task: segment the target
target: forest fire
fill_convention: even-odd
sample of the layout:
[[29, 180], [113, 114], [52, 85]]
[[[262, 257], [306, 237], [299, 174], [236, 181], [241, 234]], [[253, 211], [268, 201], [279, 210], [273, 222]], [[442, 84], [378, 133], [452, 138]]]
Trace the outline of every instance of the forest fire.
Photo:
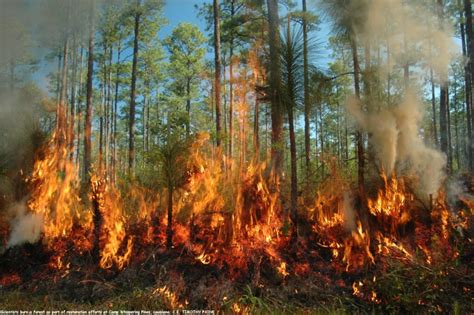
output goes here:
[[[429, 205], [430, 209], [416, 199], [402, 177], [381, 175], [382, 183], [374, 198], [369, 198], [357, 209], [348, 196], [350, 187], [334, 177], [315, 196], [306, 216], [311, 221], [311, 230], [300, 229], [297, 246], [292, 245], [292, 238], [285, 228], [285, 216], [276, 192], [271, 192], [272, 183], [265, 174], [265, 163], [251, 164], [235, 176], [224, 172], [216, 155], [209, 155], [208, 137], [200, 137], [193, 147], [184, 186], [174, 193], [173, 247], [186, 251], [196, 263], [221, 270], [231, 279], [239, 281], [251, 274], [258, 279], [261, 272], [271, 267], [281, 280], [311, 274], [317, 270], [310, 261], [320, 260], [325, 250], [330, 250], [330, 269], [342, 275], [356, 275], [372, 270], [388, 268], [389, 260], [397, 260], [405, 264], [425, 265], [428, 269], [434, 264], [443, 264], [459, 257], [456, 231], [469, 229], [466, 213], [473, 212], [471, 200], [461, 199], [463, 208], [456, 214], [448, 209], [443, 192]], [[49, 255], [48, 271], [44, 270], [41, 279], [51, 272], [51, 282], [67, 278], [73, 270], [80, 270], [84, 262], [77, 257], [94, 251], [94, 238], [98, 234], [99, 266], [104, 270], [119, 272], [128, 268], [136, 268], [150, 259], [149, 253], [164, 254], [167, 216], [157, 211], [166, 201], [136, 184], [123, 189], [103, 176], [94, 173], [91, 178], [90, 204], [82, 202], [78, 176], [75, 168], [69, 163], [67, 150], [58, 148], [54, 137], [45, 150], [43, 157], [37, 160], [31, 177], [26, 180], [33, 191], [27, 203], [30, 212], [41, 216], [41, 226], [35, 228], [44, 247], [43, 251]], [[353, 296], [374, 304], [384, 303], [384, 298], [363, 279], [352, 283]], [[184, 308], [177, 296], [165, 285], [153, 291], [167, 301], [168, 308]], [[14, 286], [23, 282], [21, 272], [13, 271], [0, 278], [2, 287]], [[127, 202], [140, 210], [134, 214], [126, 212]], [[304, 252], [305, 248], [314, 248], [309, 252]], [[375, 275], [371, 284], [376, 284]]]
[[[216, 0], [195, 5], [201, 25], [182, 22], [167, 30], [164, 6], [177, 4], [160, 0], [103, 1], [42, 0], [47, 9], [41, 14], [28, 14], [42, 7], [30, 1], [0, 5], [6, 14], [1, 40], [0, 79], [0, 309], [78, 309], [139, 310], [202, 313], [437, 313], [474, 313], [474, 110], [473, 106], [474, 42], [471, 2], [375, 0], [318, 1], [309, 6], [302, 0], [301, 10], [290, 0], [282, 12], [282, 1]], [[333, 26], [327, 38], [327, 58], [318, 58], [316, 34]], [[453, 39], [459, 32], [462, 48]], [[207, 54], [210, 44], [215, 56]]]
[[[255, 251], [263, 251], [282, 276], [289, 275], [287, 262], [282, 259], [280, 252], [290, 241], [289, 235], [284, 232], [276, 193], [271, 194], [268, 182], [263, 175], [265, 164], [251, 165], [241, 174], [237, 182], [230, 176], [224, 174], [217, 160], [205, 158], [202, 152], [207, 143], [201, 142], [195, 145], [190, 170], [197, 164], [197, 171], [189, 173], [187, 183], [179, 194], [180, 201], [173, 210], [177, 214], [175, 230], [175, 246], [183, 246], [195, 254], [195, 259], [203, 264], [233, 265], [234, 271], [246, 270], [248, 261]], [[166, 219], [152, 212], [157, 205], [156, 201], [146, 206], [146, 191], [138, 187], [130, 187], [130, 194], [138, 203], [140, 211], [134, 216], [126, 213], [122, 194], [115, 185], [97, 175], [93, 175], [91, 181], [92, 206], [78, 208], [80, 191], [75, 168], [67, 162], [67, 151], [56, 149], [53, 141], [48, 145], [49, 154], [36, 162], [34, 174], [27, 180], [33, 190], [28, 205], [33, 213], [41, 214], [43, 228], [39, 229], [43, 243], [52, 253], [50, 267], [59, 270], [70, 267], [66, 255], [79, 255], [92, 249], [91, 237], [95, 223], [92, 219], [93, 208], [97, 207], [100, 214], [100, 267], [106, 269], [115, 268], [119, 271], [130, 264], [133, 257], [141, 257], [133, 243], [142, 243], [138, 248], [164, 244], [158, 239], [166, 237], [159, 232]], [[380, 260], [379, 256], [399, 256], [403, 259], [412, 260], [418, 256], [417, 249], [421, 250], [427, 263], [431, 265], [435, 251], [450, 248], [448, 252], [443, 253], [444, 259], [457, 256], [456, 251], [450, 243], [450, 231], [454, 229], [452, 215], [448, 212], [442, 192], [433, 204], [430, 218], [417, 219], [416, 211], [423, 211], [421, 207], [414, 204], [414, 195], [410, 193], [403, 180], [394, 176], [389, 179], [382, 173], [384, 186], [380, 188], [375, 199], [367, 199], [367, 209], [371, 216], [363, 223], [359, 217], [356, 221], [356, 227], [352, 229], [344, 203], [344, 191], [330, 193], [327, 187], [324, 193], [329, 195], [317, 194], [314, 203], [317, 207], [309, 210], [314, 219], [313, 230], [322, 247], [330, 249], [334, 261], [343, 263], [346, 272], [364, 269]], [[222, 187], [232, 190], [231, 197], [222, 194]], [[224, 211], [229, 204], [235, 207], [229, 214]], [[73, 248], [66, 251], [64, 244], [71, 241]], [[416, 230], [408, 231], [408, 225], [414, 225]], [[473, 208], [465, 208], [460, 216], [466, 211], [471, 212]], [[465, 218], [460, 227], [467, 228]], [[190, 226], [189, 234], [185, 226]]]

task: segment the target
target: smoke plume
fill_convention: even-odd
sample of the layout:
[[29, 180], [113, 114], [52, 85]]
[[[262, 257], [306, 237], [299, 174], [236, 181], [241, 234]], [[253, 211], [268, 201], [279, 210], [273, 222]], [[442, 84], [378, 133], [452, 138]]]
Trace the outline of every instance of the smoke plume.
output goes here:
[[42, 215], [27, 212], [27, 208], [24, 202], [22, 203], [18, 203], [12, 206], [10, 210], [16, 214], [15, 217], [11, 223], [12, 229], [8, 242], [7, 247], [11, 247], [25, 243], [34, 243], [38, 241], [40, 237], [41, 233], [43, 229], [43, 219]]
[[[363, 80], [366, 85], [372, 82], [383, 82], [376, 87], [383, 88], [388, 96], [378, 97], [365, 94], [361, 101], [353, 97], [348, 99], [346, 103], [347, 112], [354, 120], [358, 128], [369, 134], [369, 140], [384, 171], [389, 175], [396, 171], [403, 174], [418, 175], [418, 192], [423, 198], [431, 194], [436, 195], [445, 176], [444, 171], [446, 160], [444, 154], [427, 146], [420, 133], [423, 110], [422, 102], [414, 95], [421, 95], [422, 78], [431, 70], [435, 73], [435, 80], [443, 84], [447, 77], [448, 66], [456, 48], [453, 39], [452, 27], [442, 18], [441, 9], [434, 2], [429, 6], [398, 0], [388, 0], [380, 1], [360, 0], [364, 5], [359, 7], [367, 9], [362, 23], [352, 25], [353, 35], [365, 50], [364, 62], [369, 64], [364, 64], [368, 77]], [[403, 72], [403, 83], [396, 86], [384, 85], [390, 76], [401, 77]], [[400, 98], [400, 90], [404, 91]]]

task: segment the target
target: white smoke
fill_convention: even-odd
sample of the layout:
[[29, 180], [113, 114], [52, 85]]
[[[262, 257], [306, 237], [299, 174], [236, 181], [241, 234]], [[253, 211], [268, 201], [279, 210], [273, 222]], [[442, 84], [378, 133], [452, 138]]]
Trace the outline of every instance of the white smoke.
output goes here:
[[422, 95], [421, 91], [416, 90], [416, 86], [422, 86], [421, 77], [427, 75], [428, 71], [433, 70], [439, 83], [446, 80], [449, 63], [455, 54], [456, 46], [453, 40], [452, 28], [447, 22], [448, 18], [440, 19], [440, 8], [436, 3], [420, 4], [399, 0], [352, 0], [363, 4], [366, 11], [362, 25], [354, 25], [353, 30], [358, 41], [365, 48], [370, 47], [369, 55], [375, 55], [369, 67], [378, 69], [369, 73], [377, 77], [375, 81], [386, 82], [389, 75], [400, 77], [403, 68], [408, 64], [409, 70], [409, 81], [404, 82], [411, 88], [397, 86], [404, 91], [400, 101], [400, 92], [396, 93], [389, 88], [388, 93], [394, 93], [389, 104], [381, 99], [364, 98], [360, 101], [353, 97], [348, 99], [346, 103], [347, 112], [355, 121], [359, 129], [370, 134], [369, 139], [382, 168], [389, 176], [393, 173], [415, 175], [419, 178], [417, 191], [423, 199], [431, 194], [436, 195], [445, 177], [444, 171], [446, 158], [444, 154], [427, 146], [420, 132], [423, 111], [422, 102], [414, 95]]
[[11, 223], [12, 229], [8, 243], [6, 247], [10, 247], [26, 243], [34, 243], [38, 241], [43, 230], [43, 216], [39, 214], [29, 213], [26, 206], [24, 202], [18, 203], [11, 207], [10, 211], [15, 213], [15, 216]]
[[353, 205], [353, 199], [351, 195], [347, 192], [343, 192], [343, 197], [342, 208], [344, 216], [344, 221], [345, 227], [348, 231], [352, 231], [355, 230], [356, 226], [356, 214]]
[[445, 176], [444, 169], [446, 162], [445, 155], [438, 151], [428, 147], [419, 133], [419, 127], [422, 116], [420, 103], [415, 98], [412, 93], [407, 93], [401, 103], [394, 107], [385, 108], [373, 113], [363, 112], [357, 99], [351, 98], [346, 104], [347, 111], [355, 120], [358, 126], [371, 135], [370, 139], [377, 157], [384, 171], [390, 176], [395, 170], [399, 173], [415, 174], [419, 177], [418, 192], [426, 197], [430, 194], [436, 195]]

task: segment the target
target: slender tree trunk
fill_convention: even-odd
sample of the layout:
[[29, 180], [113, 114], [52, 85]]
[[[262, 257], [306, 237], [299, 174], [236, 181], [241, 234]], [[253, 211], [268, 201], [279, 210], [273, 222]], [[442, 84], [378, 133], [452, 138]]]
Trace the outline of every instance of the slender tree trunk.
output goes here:
[[149, 146], [150, 140], [150, 115], [151, 99], [151, 95], [149, 95], [148, 98], [146, 109], [144, 109], [144, 116], [146, 117], [146, 121], [145, 126], [146, 136], [144, 140], [145, 144], [145, 152], [149, 152], [150, 148], [150, 144]]
[[[440, 145], [441, 151], [445, 153], [449, 161], [450, 157], [449, 143], [448, 134], [447, 108], [448, 104], [448, 94], [447, 87], [446, 83], [441, 83], [440, 90], [440, 109], [439, 113], [440, 117]], [[448, 164], [448, 172], [449, 170], [449, 163]]]
[[294, 110], [296, 102], [295, 97], [295, 80], [293, 72], [293, 65], [290, 61], [294, 60], [291, 36], [291, 18], [288, 14], [287, 31], [287, 70], [287, 80], [288, 100], [287, 107], [289, 126], [290, 148], [290, 159], [291, 181], [291, 193], [290, 218], [293, 225], [292, 236], [294, 242], [296, 242], [298, 234], [298, 229], [297, 198], [298, 193], [297, 182], [297, 162], [294, 117]]
[[99, 171], [102, 172], [104, 163], [104, 137], [105, 139], [104, 132], [104, 123], [105, 105], [107, 97], [106, 92], [107, 94], [106, 85], [107, 77], [106, 62], [107, 48], [104, 42], [104, 57], [102, 60], [103, 63], [102, 66], [103, 75], [101, 87], [101, 101], [99, 113]]
[[120, 74], [121, 50], [121, 39], [119, 39], [118, 44], [117, 52], [116, 75], [115, 82], [114, 105], [113, 125], [112, 140], [113, 145], [112, 162], [112, 179], [115, 183], [116, 175], [117, 153], [117, 123], [118, 103], [118, 99], [120, 79]]
[[[231, 34], [230, 42], [229, 57], [229, 157], [232, 158], [233, 154], [233, 138], [234, 138], [233, 124], [234, 92], [233, 84], [234, 82], [233, 68], [234, 60], [233, 52], [234, 46], [234, 41], [233, 34]], [[234, 0], [230, 0], [231, 6], [231, 19], [233, 19], [235, 13]]]
[[107, 72], [107, 95], [105, 115], [105, 170], [108, 178], [110, 174], [110, 164], [111, 159], [110, 157], [111, 135], [111, 116], [113, 111], [111, 107], [112, 107], [111, 93], [112, 69], [113, 52], [113, 48], [112, 43], [109, 48], [109, 60]]
[[456, 160], [457, 170], [461, 170], [460, 149], [459, 132], [458, 119], [459, 121], [458, 112], [458, 98], [457, 91], [456, 78], [455, 76], [454, 89], [454, 98], [453, 102], [454, 112], [454, 121], [455, 141], [455, 156]]
[[[148, 105], [149, 107], [149, 95], [148, 91], [145, 91], [143, 97], [143, 104], [142, 123], [142, 131], [143, 139], [142, 148], [143, 152], [147, 152], [146, 143], [147, 123], [147, 116], [146, 116]], [[144, 166], [145, 161], [143, 158], [142, 162]], [[145, 83], [146, 86], [149, 83]]]
[[[131, 89], [130, 98], [129, 121], [129, 141], [128, 164], [128, 171], [129, 175], [133, 175], [133, 170], [135, 162], [135, 137], [134, 137], [136, 102], [136, 85], [137, 75], [138, 57], [139, 29], [141, 13], [137, 11], [135, 14], [134, 23], [134, 35], [133, 58], [132, 66]], [[141, 5], [141, 1], [137, 0], [137, 10], [139, 10]]]
[[471, 137], [468, 146], [470, 159], [469, 163], [471, 170], [474, 170], [474, 135], [472, 129], [474, 126], [474, 112], [473, 114], [474, 107], [473, 103], [474, 87], [474, 80], [473, 76], [474, 70], [474, 42], [473, 33], [472, 10], [472, 4], [470, 0], [464, 0], [464, 9], [466, 24], [465, 23], [466, 32], [466, 36], [468, 63], [467, 67], [469, 70], [467, 75], [469, 79], [470, 101], [470, 108], [469, 110], [471, 118], [470, 122], [471, 130]]
[[187, 119], [188, 117], [186, 124], [186, 133], [188, 137], [190, 134], [190, 130], [191, 110], [191, 80], [189, 77], [186, 82], [186, 105]]
[[216, 139], [217, 147], [220, 148], [222, 135], [221, 134], [222, 125], [221, 110], [221, 52], [220, 26], [220, 10], [218, 0], [213, 0], [214, 20], [214, 41], [215, 63], [215, 88], [214, 90], [215, 94], [216, 116]]
[[[304, 43], [303, 50], [303, 63], [304, 71], [303, 69], [304, 91], [304, 122], [305, 144], [305, 159], [307, 176], [309, 175], [310, 169], [310, 153], [311, 149], [310, 140], [310, 112], [311, 110], [309, 96], [309, 84], [308, 45], [308, 31], [307, 18], [305, 15], [303, 18], [303, 39]], [[302, 0], [302, 4], [303, 12], [307, 13], [306, 0]]]
[[[84, 134], [84, 191], [85, 197], [90, 188], [91, 184], [90, 170], [91, 166], [91, 132], [92, 112], [93, 90], [93, 80], [94, 42], [95, 0], [91, 0], [91, 5], [90, 20], [89, 47], [88, 64], [87, 81], [86, 112]], [[94, 261], [97, 265], [100, 260], [99, 252], [100, 232], [102, 217], [96, 198], [93, 198], [93, 209], [94, 237], [92, 252]]]
[[430, 72], [431, 92], [432, 114], [433, 120], [432, 118], [433, 124], [433, 132], [434, 142], [435, 146], [439, 148], [439, 143], [437, 129], [436, 108], [435, 89], [435, 85], [434, 80], [433, 71], [430, 67]]
[[173, 189], [171, 184], [169, 188], [168, 186], [168, 199], [167, 220], [167, 233], [166, 231], [167, 238], [167, 248], [170, 249], [173, 247], [173, 241], [172, 243], [173, 233], [173, 228], [172, 223], [173, 217], [172, 219], [173, 205]]
[[78, 63], [77, 60], [77, 55], [76, 38], [74, 35], [73, 40], [72, 55], [73, 65], [73, 69], [71, 83], [71, 94], [70, 115], [68, 136], [69, 142], [69, 158], [71, 162], [73, 162], [74, 156], [74, 149], [75, 133], [74, 135], [75, 128], [76, 100], [76, 80]]
[[[464, 76], [465, 98], [466, 124], [467, 134], [467, 141], [468, 145], [466, 149], [467, 153], [467, 158], [469, 169], [474, 170], [473, 159], [473, 150], [471, 150], [469, 146], [471, 142], [473, 137], [472, 130], [471, 117], [472, 113], [471, 108], [472, 101], [471, 90], [470, 66], [469, 62], [464, 64]], [[466, 40], [465, 29], [465, 24], [461, 21], [460, 26], [461, 40], [463, 57], [467, 58]], [[460, 20], [463, 21], [464, 16], [462, 10], [460, 13]]]
[[[448, 159], [448, 172], [450, 172], [449, 164], [450, 156], [448, 130], [447, 112], [448, 110], [448, 92], [447, 79], [448, 81], [447, 73], [443, 74], [440, 74], [440, 128], [440, 145], [441, 151], [445, 153]], [[438, 13], [440, 26], [442, 29], [443, 17], [443, 0], [437, 0], [438, 8]]]
[[90, 28], [88, 50], [88, 61], [86, 97], [86, 106], [84, 132], [84, 183], [87, 192], [89, 189], [90, 176], [91, 164], [91, 127], [92, 117], [93, 85], [93, 74], [94, 52], [94, 22], [95, 2], [96, 1], [92, 0]]
[[[361, 200], [365, 200], [365, 182], [364, 178], [365, 162], [364, 145], [363, 140], [363, 136], [361, 132], [357, 130], [356, 135], [357, 150], [358, 166], [358, 185], [359, 193]], [[360, 69], [358, 56], [357, 49], [357, 44], [356, 40], [353, 36], [350, 41], [351, 45], [352, 55], [354, 71], [354, 85], [356, 97], [360, 102], [360, 83], [359, 79], [360, 75]]]
[[61, 147], [67, 143], [66, 124], [67, 100], [67, 94], [68, 64], [69, 44], [69, 40], [67, 34], [64, 42], [63, 55], [63, 62], [61, 78], [61, 89], [57, 111], [57, 126], [58, 146]]
[[[78, 168], [81, 164], [80, 159], [81, 134], [82, 114], [82, 105], [80, 101], [79, 101], [76, 107], [77, 107], [77, 133], [76, 138], [77, 136], [76, 157], [76, 164]], [[79, 91], [78, 93], [79, 97], [82, 96], [83, 92], [82, 84], [83, 80], [83, 75], [82, 77], [83, 69], [83, 64], [84, 50], [83, 45], [81, 42], [80, 59], [80, 65], [79, 86]], [[81, 171], [79, 173], [82, 175]]]
[[320, 100], [318, 104], [318, 108], [319, 110], [315, 113], [320, 116], [319, 117], [319, 138], [321, 162], [321, 173], [324, 174], [325, 172], [325, 162], [324, 164], [325, 153], [326, 147], [325, 149], [324, 134], [324, 130], [322, 110], [322, 101]]
[[260, 159], [260, 151], [259, 124], [259, 110], [260, 112], [259, 104], [258, 93], [256, 90], [255, 94], [255, 98], [254, 119], [254, 128], [253, 133], [254, 137], [253, 138], [253, 142], [255, 154], [255, 160], [257, 163]]
[[59, 51], [57, 56], [58, 60], [57, 74], [56, 89], [56, 103], [59, 104], [61, 89], [61, 69], [62, 59], [62, 55]]
[[[448, 148], [448, 169], [451, 170], [453, 169], [453, 148], [452, 143], [451, 124], [451, 115], [450, 108], [451, 106], [449, 100], [449, 94], [447, 96], [448, 101], [446, 106], [447, 112], [447, 128]], [[449, 93], [450, 92], [448, 90], [447, 93]]]
[[234, 91], [233, 82], [234, 84], [233, 65], [234, 60], [233, 55], [233, 48], [232, 46], [230, 50], [229, 63], [229, 150], [229, 157], [232, 157], [233, 153], [234, 128], [233, 125]]
[[281, 177], [283, 164], [283, 152], [284, 144], [282, 140], [283, 122], [283, 116], [281, 98], [280, 93], [281, 89], [280, 80], [281, 76], [280, 57], [280, 46], [278, 0], [267, 0], [269, 27], [268, 35], [269, 37], [270, 59], [272, 61], [270, 65], [270, 80], [271, 118], [272, 129], [271, 134], [272, 143], [271, 154], [272, 168], [277, 179]]
[[[223, 90], [222, 92], [223, 100], [222, 98], [223, 106], [223, 118], [224, 134], [228, 136], [228, 119], [227, 98], [227, 91], [226, 70], [226, 58], [225, 51], [223, 51], [222, 54], [222, 86]], [[228, 149], [227, 141], [226, 139], [225, 152], [227, 156], [229, 154]], [[215, 92], [213, 91], [212, 96]]]

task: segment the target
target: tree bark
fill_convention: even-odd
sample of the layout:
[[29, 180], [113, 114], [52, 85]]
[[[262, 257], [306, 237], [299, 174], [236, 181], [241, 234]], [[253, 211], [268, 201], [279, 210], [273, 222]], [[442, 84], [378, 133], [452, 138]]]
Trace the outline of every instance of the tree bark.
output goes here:
[[74, 134], [76, 108], [76, 80], [78, 63], [77, 60], [77, 55], [76, 38], [74, 35], [73, 42], [72, 53], [73, 65], [73, 69], [71, 83], [71, 94], [70, 115], [68, 136], [69, 142], [69, 158], [72, 163], [74, 156], [74, 148], [75, 134]]
[[[233, 130], [233, 113], [234, 97], [233, 84], [234, 80], [233, 71], [233, 59], [234, 39], [232, 33], [230, 37], [229, 62], [229, 157], [232, 158], [233, 150], [233, 137], [234, 139]], [[233, 19], [235, 13], [234, 0], [231, 0], [231, 19]]]
[[468, 71], [466, 74], [469, 80], [469, 90], [470, 102], [466, 106], [470, 108], [466, 111], [470, 114], [470, 123], [467, 125], [471, 127], [471, 136], [469, 140], [468, 147], [470, 160], [469, 163], [471, 170], [474, 170], [474, 136], [472, 130], [474, 126], [473, 100], [474, 90], [474, 82], [472, 74], [474, 73], [474, 43], [473, 34], [472, 11], [472, 4], [470, 0], [464, 0], [464, 9], [466, 24], [465, 23], [466, 33], [466, 44], [468, 60], [468, 64], [466, 68]]
[[439, 147], [439, 143], [438, 136], [437, 128], [436, 109], [435, 89], [435, 86], [433, 74], [433, 71], [430, 67], [430, 72], [431, 92], [431, 100], [432, 106], [433, 126], [433, 131], [434, 143], [436, 147]]
[[120, 65], [121, 59], [120, 61], [121, 53], [121, 39], [119, 39], [118, 44], [117, 52], [116, 75], [115, 82], [114, 105], [113, 125], [112, 138], [113, 151], [112, 156], [112, 181], [115, 182], [116, 176], [117, 152], [117, 123], [118, 101], [118, 97], [120, 78]]
[[[77, 115], [78, 119], [77, 120], [77, 133], [76, 138], [77, 136], [76, 157], [76, 164], [79, 169], [79, 165], [82, 165], [80, 161], [80, 157], [81, 135], [82, 113], [82, 105], [80, 101], [79, 102], [76, 107]], [[80, 63], [79, 88], [78, 95], [81, 96], [83, 92], [82, 84], [83, 80], [82, 73], [83, 65], [84, 49], [82, 44], [81, 42], [80, 59]]]
[[94, 24], [95, 0], [91, 0], [91, 14], [89, 39], [88, 58], [88, 63], [86, 97], [86, 111], [85, 115], [84, 138], [84, 183], [87, 192], [89, 189], [90, 178], [91, 158], [91, 127], [92, 117], [93, 85], [93, 74], [94, 52]]
[[221, 110], [221, 55], [220, 22], [220, 10], [218, 0], [213, 0], [214, 20], [214, 41], [215, 63], [215, 86], [214, 90], [215, 94], [216, 121], [216, 143], [218, 148], [220, 148], [222, 135], [221, 134], [222, 125]]
[[291, 19], [289, 14], [288, 16], [287, 31], [287, 59], [288, 59], [286, 72], [287, 74], [286, 82], [288, 94], [287, 110], [289, 126], [290, 150], [290, 159], [291, 181], [291, 191], [290, 218], [293, 226], [292, 233], [292, 238], [295, 243], [297, 239], [298, 231], [297, 197], [298, 193], [297, 182], [297, 162], [295, 133], [294, 118], [294, 109], [296, 104], [295, 95], [295, 82], [293, 65], [290, 61], [294, 59], [293, 55], [291, 37]]
[[186, 110], [187, 114], [186, 129], [186, 133], [188, 137], [190, 134], [190, 128], [191, 112], [190, 114], [191, 108], [191, 80], [189, 77], [186, 82]]
[[134, 129], [135, 125], [136, 97], [136, 87], [137, 73], [138, 57], [139, 29], [141, 13], [139, 12], [139, 8], [141, 4], [141, 0], [137, 0], [137, 4], [134, 20], [134, 34], [133, 57], [132, 65], [131, 88], [130, 97], [129, 120], [129, 141], [128, 164], [128, 174], [133, 176], [133, 170], [135, 162], [135, 146]]
[[63, 53], [63, 62], [61, 78], [61, 87], [59, 101], [57, 111], [57, 132], [58, 146], [59, 148], [66, 144], [67, 142], [66, 126], [67, 98], [68, 59], [69, 49], [69, 40], [67, 34], [64, 42]]
[[270, 78], [269, 82], [270, 86], [271, 110], [271, 124], [272, 128], [271, 135], [271, 159], [273, 174], [277, 179], [281, 177], [283, 164], [283, 147], [284, 145], [282, 140], [283, 120], [283, 112], [280, 93], [281, 89], [280, 78], [281, 78], [280, 55], [280, 41], [278, 4], [278, 0], [267, 0], [269, 27], [268, 36], [270, 52], [270, 58], [271, 62], [270, 69]]
[[172, 241], [173, 235], [172, 220], [173, 200], [173, 189], [171, 184], [168, 188], [168, 195], [167, 224], [167, 229], [166, 233], [167, 237], [167, 249], [171, 249], [173, 245]]
[[[310, 153], [311, 149], [310, 140], [310, 114], [311, 109], [309, 97], [309, 81], [308, 58], [308, 28], [306, 16], [303, 16], [303, 39], [304, 43], [303, 50], [303, 63], [304, 71], [303, 69], [304, 91], [304, 122], [305, 144], [305, 159], [307, 176], [309, 175], [310, 169]], [[306, 4], [306, 0], [302, 0], [303, 13], [307, 12]]]
[[[465, 98], [466, 124], [467, 134], [467, 142], [468, 144], [466, 149], [468, 166], [472, 171], [473, 165], [472, 161], [473, 159], [472, 155], [473, 151], [469, 149], [469, 145], [471, 142], [472, 137], [471, 110], [471, 96], [469, 63], [464, 63], [464, 76]], [[460, 25], [460, 29], [462, 49], [463, 58], [467, 58], [466, 44], [465, 25], [463, 21], [464, 15], [462, 9], [460, 13], [460, 18], [461, 22]]]
[[[358, 166], [358, 187], [360, 198], [365, 201], [365, 182], [364, 178], [365, 162], [364, 146], [362, 133], [357, 130], [356, 135], [357, 150]], [[356, 40], [353, 35], [350, 40], [352, 55], [354, 71], [354, 82], [355, 94], [358, 101], [360, 101], [360, 69], [358, 56], [357, 49], [357, 44]]]
[[[439, 111], [440, 119], [440, 148], [442, 152], [446, 154], [449, 162], [450, 158], [448, 131], [447, 111], [448, 109], [448, 98], [447, 73], [445, 74], [440, 74], [440, 113]], [[443, 0], [437, 0], [438, 8], [439, 22], [441, 27], [443, 22]], [[447, 171], [450, 172], [449, 163]]]
[[456, 78], [455, 76], [454, 87], [454, 98], [453, 102], [454, 112], [454, 121], [455, 141], [455, 154], [457, 169], [461, 169], [460, 151], [459, 130], [458, 107], [458, 103]]
[[254, 146], [255, 160], [257, 163], [260, 159], [260, 151], [259, 124], [259, 114], [260, 110], [259, 105], [258, 93], [256, 91], [255, 96], [255, 100], [254, 117], [253, 144]]

